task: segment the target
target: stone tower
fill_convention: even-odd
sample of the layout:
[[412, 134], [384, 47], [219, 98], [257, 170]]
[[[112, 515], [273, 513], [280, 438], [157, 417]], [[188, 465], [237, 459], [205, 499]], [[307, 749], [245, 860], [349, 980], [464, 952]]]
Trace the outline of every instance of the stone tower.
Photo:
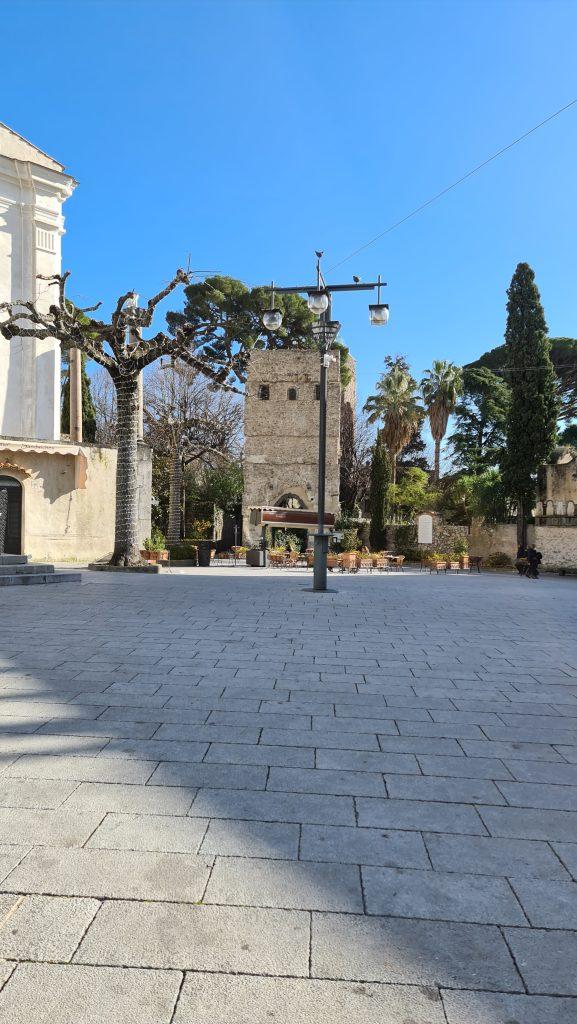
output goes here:
[[[244, 463], [243, 536], [245, 544], [258, 541], [262, 535], [257, 510], [263, 507], [279, 506], [317, 511], [317, 496], [319, 408], [319, 354], [313, 350], [257, 350], [251, 354], [246, 389], [244, 417]], [[342, 390], [340, 380], [340, 357], [337, 351], [329, 371], [327, 420], [326, 511], [337, 514], [339, 510], [339, 468]]]

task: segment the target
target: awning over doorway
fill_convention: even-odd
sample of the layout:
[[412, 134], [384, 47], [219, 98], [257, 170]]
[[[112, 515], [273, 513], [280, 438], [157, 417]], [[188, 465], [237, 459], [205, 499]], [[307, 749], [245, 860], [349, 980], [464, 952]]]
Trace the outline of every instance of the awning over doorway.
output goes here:
[[74, 443], [19, 439], [0, 437], [0, 453], [5, 452], [16, 454], [32, 454], [56, 456], [70, 456], [75, 458], [74, 470], [75, 474], [75, 488], [84, 489], [86, 485], [87, 474], [88, 450], [82, 446]]
[[[314, 510], [299, 509], [279, 507], [263, 507], [250, 510], [256, 516], [256, 525], [276, 527], [287, 527], [305, 529], [313, 529], [317, 527], [318, 517], [318, 512]], [[325, 513], [324, 520], [325, 527], [334, 528], [335, 524], [335, 513]]]

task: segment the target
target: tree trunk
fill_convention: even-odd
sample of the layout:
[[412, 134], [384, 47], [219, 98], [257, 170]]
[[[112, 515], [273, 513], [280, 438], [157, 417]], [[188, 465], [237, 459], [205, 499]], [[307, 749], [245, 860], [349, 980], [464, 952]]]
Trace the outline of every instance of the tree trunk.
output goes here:
[[183, 472], [182, 463], [182, 457], [178, 448], [172, 454], [170, 460], [169, 507], [168, 517], [167, 544], [175, 544], [179, 542], [181, 538], [181, 501]]
[[391, 453], [391, 471], [392, 469], [391, 478], [392, 485], [396, 485], [397, 471], [397, 453]]
[[117, 398], [117, 450], [115, 542], [111, 564], [121, 566], [141, 564], [139, 543], [138, 472], [138, 371], [131, 371], [124, 375], [113, 375]]
[[441, 439], [435, 439], [434, 444], [434, 464], [433, 481], [438, 484], [440, 477], [440, 457]]
[[523, 501], [519, 498], [517, 505], [517, 516], [516, 520], [517, 534], [517, 542], [518, 546], [526, 546], [527, 532], [527, 524], [524, 512], [524, 506]]

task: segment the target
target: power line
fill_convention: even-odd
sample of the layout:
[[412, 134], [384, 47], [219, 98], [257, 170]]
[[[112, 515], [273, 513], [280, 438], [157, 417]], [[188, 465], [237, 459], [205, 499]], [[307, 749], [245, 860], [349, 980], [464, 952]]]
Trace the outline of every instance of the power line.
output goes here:
[[577, 104], [577, 97], [550, 115], [542, 121], [496, 152], [455, 181], [427, 200], [405, 216], [391, 225], [329, 268], [329, 272], [334, 270], [409, 220], [428, 207], [506, 152], [567, 110]]

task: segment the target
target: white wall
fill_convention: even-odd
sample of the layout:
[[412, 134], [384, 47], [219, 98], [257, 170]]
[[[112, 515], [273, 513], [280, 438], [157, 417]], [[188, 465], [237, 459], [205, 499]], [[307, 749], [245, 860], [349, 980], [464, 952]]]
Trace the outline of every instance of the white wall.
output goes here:
[[[38, 274], [50, 275], [61, 271], [61, 239], [63, 232], [62, 204], [71, 193], [75, 183], [70, 177], [51, 167], [4, 155], [19, 148], [0, 126], [0, 301], [37, 300], [40, 309], [47, 309], [57, 295], [56, 288], [36, 279]], [[60, 435], [60, 352], [58, 343], [53, 339], [16, 338], [9, 342], [0, 336], [0, 436], [58, 440]]]

